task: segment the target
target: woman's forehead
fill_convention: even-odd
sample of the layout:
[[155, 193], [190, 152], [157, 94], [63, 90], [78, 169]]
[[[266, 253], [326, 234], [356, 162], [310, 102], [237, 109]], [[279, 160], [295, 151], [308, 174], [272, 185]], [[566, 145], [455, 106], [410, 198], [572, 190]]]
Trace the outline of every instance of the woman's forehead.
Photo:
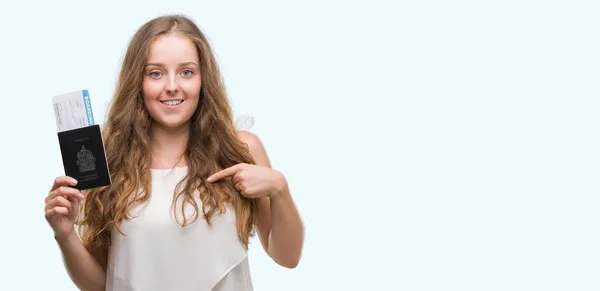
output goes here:
[[198, 52], [194, 43], [188, 38], [179, 34], [168, 34], [170, 35], [165, 35], [158, 38], [151, 44], [148, 57], [147, 63], [153, 63], [167, 65], [180, 64], [192, 62], [198, 64]]

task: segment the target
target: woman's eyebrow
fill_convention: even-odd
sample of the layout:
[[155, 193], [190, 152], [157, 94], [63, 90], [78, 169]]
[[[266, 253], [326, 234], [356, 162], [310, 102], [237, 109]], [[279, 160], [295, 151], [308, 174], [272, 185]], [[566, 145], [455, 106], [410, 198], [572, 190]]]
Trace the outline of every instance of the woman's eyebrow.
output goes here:
[[[192, 65], [199, 66], [193, 61], [189, 61], [187, 62], [183, 62], [178, 65], [180, 66]], [[147, 63], [146, 66], [153, 66], [164, 67], [164, 64], [162, 63]]]

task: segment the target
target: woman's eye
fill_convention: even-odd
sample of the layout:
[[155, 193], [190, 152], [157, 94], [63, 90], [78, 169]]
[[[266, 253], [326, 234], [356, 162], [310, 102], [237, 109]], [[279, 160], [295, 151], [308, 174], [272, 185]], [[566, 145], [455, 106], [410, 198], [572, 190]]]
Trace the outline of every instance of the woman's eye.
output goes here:
[[160, 77], [161, 75], [161, 73], [156, 71], [152, 71], [154, 72], [150, 72], [150, 76], [156, 78]]
[[193, 74], [194, 73], [190, 70], [185, 70], [181, 73], [185, 76], [188, 77], [188, 76], [192, 76]]

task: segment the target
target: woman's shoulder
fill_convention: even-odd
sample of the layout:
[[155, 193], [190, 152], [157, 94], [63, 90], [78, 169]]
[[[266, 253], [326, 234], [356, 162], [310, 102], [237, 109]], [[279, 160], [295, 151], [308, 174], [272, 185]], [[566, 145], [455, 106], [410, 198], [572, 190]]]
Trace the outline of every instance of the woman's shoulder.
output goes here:
[[269, 158], [266, 150], [260, 138], [255, 134], [248, 131], [238, 131], [237, 134], [239, 140], [246, 144], [247, 144], [249, 153], [253, 158], [257, 164], [262, 165], [266, 165], [270, 166]]
[[251, 153], [254, 152], [264, 150], [263, 144], [262, 143], [260, 139], [256, 134], [249, 131], [239, 130], [238, 129], [237, 134], [238, 139], [247, 145]]

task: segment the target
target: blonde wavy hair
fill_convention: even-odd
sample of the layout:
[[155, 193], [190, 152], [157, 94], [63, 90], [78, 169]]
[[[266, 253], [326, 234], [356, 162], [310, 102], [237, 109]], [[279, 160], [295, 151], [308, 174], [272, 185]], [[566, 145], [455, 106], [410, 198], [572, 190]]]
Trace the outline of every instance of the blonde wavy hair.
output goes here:
[[[183, 185], [183, 191], [174, 193], [173, 204], [183, 198], [180, 209], [183, 213], [186, 204], [192, 204], [194, 211], [190, 218], [183, 215], [183, 221], [177, 220], [183, 228], [195, 221], [200, 216], [200, 207], [195, 199], [199, 193], [203, 217], [210, 224], [213, 217], [226, 211], [226, 204], [232, 205], [237, 218], [237, 230], [240, 241], [248, 248], [249, 238], [254, 235], [253, 226], [256, 218], [257, 204], [253, 199], [243, 197], [227, 180], [211, 183], [206, 183], [206, 178], [219, 170], [241, 163], [254, 163], [247, 146], [238, 139], [231, 110], [219, 69], [206, 38], [194, 22], [183, 15], [169, 15], [156, 18], [144, 24], [134, 35], [125, 54], [113, 99], [102, 131], [108, 165], [111, 173], [112, 185], [83, 191], [86, 198], [80, 206], [80, 216], [77, 222], [83, 245], [106, 249], [111, 243], [110, 228], [115, 227], [121, 234], [125, 234], [119, 227], [122, 219], [132, 219], [128, 211], [134, 204], [147, 202], [151, 195], [150, 170], [150, 140], [151, 118], [144, 105], [142, 95], [143, 71], [146, 64], [150, 46], [157, 37], [171, 33], [179, 33], [189, 38], [196, 46], [199, 57], [202, 82], [198, 106], [192, 117], [188, 144], [184, 156], [187, 162], [188, 172], [176, 189]], [[178, 207], [172, 207], [175, 215]]]

